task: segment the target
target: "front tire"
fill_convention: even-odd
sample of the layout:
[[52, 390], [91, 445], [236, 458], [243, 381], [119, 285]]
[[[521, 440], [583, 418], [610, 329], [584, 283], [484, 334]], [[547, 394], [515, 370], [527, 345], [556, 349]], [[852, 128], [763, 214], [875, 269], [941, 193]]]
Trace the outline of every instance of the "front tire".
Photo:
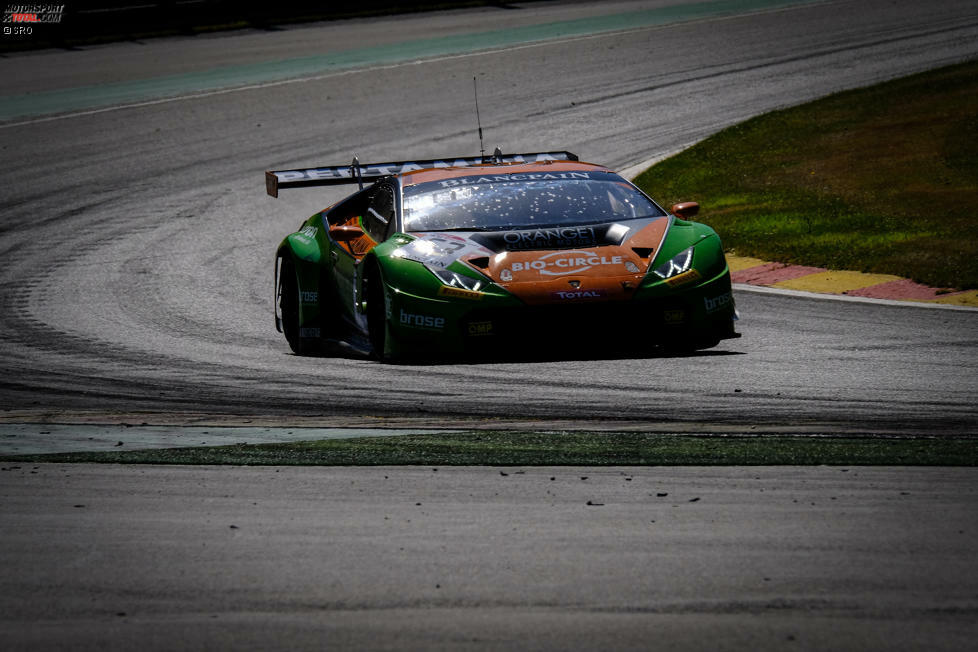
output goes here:
[[387, 313], [385, 286], [379, 266], [375, 261], [370, 261], [363, 280], [364, 286], [363, 290], [366, 301], [367, 329], [373, 357], [382, 362], [386, 362], [392, 359], [391, 352], [392, 337], [389, 331]]

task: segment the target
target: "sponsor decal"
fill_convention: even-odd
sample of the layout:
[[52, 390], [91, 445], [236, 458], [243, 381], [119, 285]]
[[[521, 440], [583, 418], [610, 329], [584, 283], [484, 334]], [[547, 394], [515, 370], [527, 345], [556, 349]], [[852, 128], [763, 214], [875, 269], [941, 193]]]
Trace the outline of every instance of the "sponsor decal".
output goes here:
[[670, 278], [665, 279], [665, 282], [672, 287], [676, 287], [700, 280], [702, 278], [696, 269], [690, 269], [690, 270]]
[[438, 182], [440, 186], [445, 188], [483, 184], [555, 180], [588, 180], [592, 178], [588, 172], [561, 172], [559, 173], [522, 173], [499, 175], [469, 176], [445, 180]]
[[484, 294], [480, 292], [459, 288], [445, 286], [439, 287], [438, 295], [441, 296], [479, 301], [483, 298]]
[[589, 251], [578, 251], [574, 252], [557, 252], [545, 255], [535, 260], [524, 262], [514, 262], [511, 266], [512, 272], [518, 272], [534, 270], [543, 275], [554, 276], [581, 273], [597, 266], [622, 265], [624, 260], [622, 255], [610, 256], [599, 255]]
[[305, 227], [296, 233], [293, 237], [299, 240], [305, 244], [310, 244], [315, 241], [315, 238], [318, 231], [317, 227], [309, 225]]
[[603, 290], [597, 289], [599, 290], [581, 290], [561, 291], [551, 292], [551, 297], [555, 299], [564, 300], [592, 299], [607, 298], [607, 293]]
[[502, 240], [507, 250], [521, 250], [544, 249], [569, 248], [583, 246], [594, 246], [597, 242], [597, 234], [594, 226], [577, 226], [575, 227], [562, 227], [524, 231], [510, 231], [502, 234]]
[[318, 302], [318, 292], [312, 291], [301, 291], [300, 294], [302, 303], [313, 304]]
[[470, 322], [468, 325], [467, 332], [469, 336], [487, 336], [493, 334], [493, 325], [491, 321], [482, 321], [480, 322]]
[[654, 220], [646, 219], [628, 222], [631, 227], [616, 223], [612, 224], [573, 225], [531, 229], [511, 229], [506, 231], [477, 233], [472, 234], [471, 239], [484, 245], [495, 252], [510, 251], [521, 251], [588, 248], [606, 245], [620, 245], [626, 235], [633, 229], [637, 230]]
[[713, 298], [704, 297], [705, 308], [707, 313], [712, 313], [733, 305], [733, 298], [730, 291]]
[[320, 328], [299, 328], [299, 334], [300, 338], [320, 338]]
[[400, 311], [400, 316], [399, 320], [401, 324], [410, 327], [425, 330], [442, 330], [445, 325], [445, 318], [419, 314], [408, 313], [402, 308]]
[[681, 309], [673, 309], [669, 310], [665, 310], [663, 314], [663, 319], [666, 324], [680, 324], [685, 322], [685, 311]]

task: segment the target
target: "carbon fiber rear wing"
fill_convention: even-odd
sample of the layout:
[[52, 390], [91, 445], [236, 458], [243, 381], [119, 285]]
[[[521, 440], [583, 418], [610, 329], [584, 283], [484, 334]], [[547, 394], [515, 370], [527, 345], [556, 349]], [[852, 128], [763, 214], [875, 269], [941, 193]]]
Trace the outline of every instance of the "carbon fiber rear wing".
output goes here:
[[535, 153], [509, 154], [503, 155], [498, 148], [492, 156], [479, 156], [396, 162], [361, 164], [355, 157], [351, 165], [341, 166], [329, 166], [306, 169], [271, 171], [265, 173], [267, 194], [276, 198], [280, 189], [358, 183], [362, 186], [363, 182], [386, 176], [417, 170], [432, 168], [467, 167], [486, 164], [517, 163], [556, 160], [578, 161], [578, 157], [573, 153], [566, 151]]

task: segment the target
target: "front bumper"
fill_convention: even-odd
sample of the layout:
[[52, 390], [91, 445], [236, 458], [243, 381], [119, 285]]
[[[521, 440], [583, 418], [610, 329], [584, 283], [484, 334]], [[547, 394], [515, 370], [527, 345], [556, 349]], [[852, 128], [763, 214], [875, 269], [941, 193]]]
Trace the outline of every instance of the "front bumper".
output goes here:
[[710, 348], [722, 340], [739, 337], [734, 328], [736, 313], [728, 271], [713, 279], [689, 288], [662, 294], [660, 287], [645, 293], [640, 289], [632, 299], [625, 301], [594, 301], [528, 306], [511, 297], [491, 299], [482, 302], [433, 300], [397, 293], [391, 296], [390, 326], [397, 342], [400, 355], [430, 357], [457, 354], [536, 353], [571, 350], [577, 353], [588, 350], [640, 351], [657, 348], [688, 349]]

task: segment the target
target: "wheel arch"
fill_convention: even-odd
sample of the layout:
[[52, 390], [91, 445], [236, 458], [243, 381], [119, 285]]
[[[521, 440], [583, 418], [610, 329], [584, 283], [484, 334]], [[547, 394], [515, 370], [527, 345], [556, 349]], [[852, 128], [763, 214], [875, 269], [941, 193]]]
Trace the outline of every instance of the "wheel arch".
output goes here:
[[321, 337], [321, 277], [319, 247], [315, 242], [296, 233], [285, 238], [276, 251], [274, 267], [274, 286], [273, 303], [276, 331], [286, 333], [286, 320], [292, 317], [284, 314], [284, 290], [289, 286], [283, 280], [283, 272], [290, 269], [295, 271], [295, 300], [297, 339], [296, 345], [290, 344], [296, 352], [313, 350], [317, 345]]

